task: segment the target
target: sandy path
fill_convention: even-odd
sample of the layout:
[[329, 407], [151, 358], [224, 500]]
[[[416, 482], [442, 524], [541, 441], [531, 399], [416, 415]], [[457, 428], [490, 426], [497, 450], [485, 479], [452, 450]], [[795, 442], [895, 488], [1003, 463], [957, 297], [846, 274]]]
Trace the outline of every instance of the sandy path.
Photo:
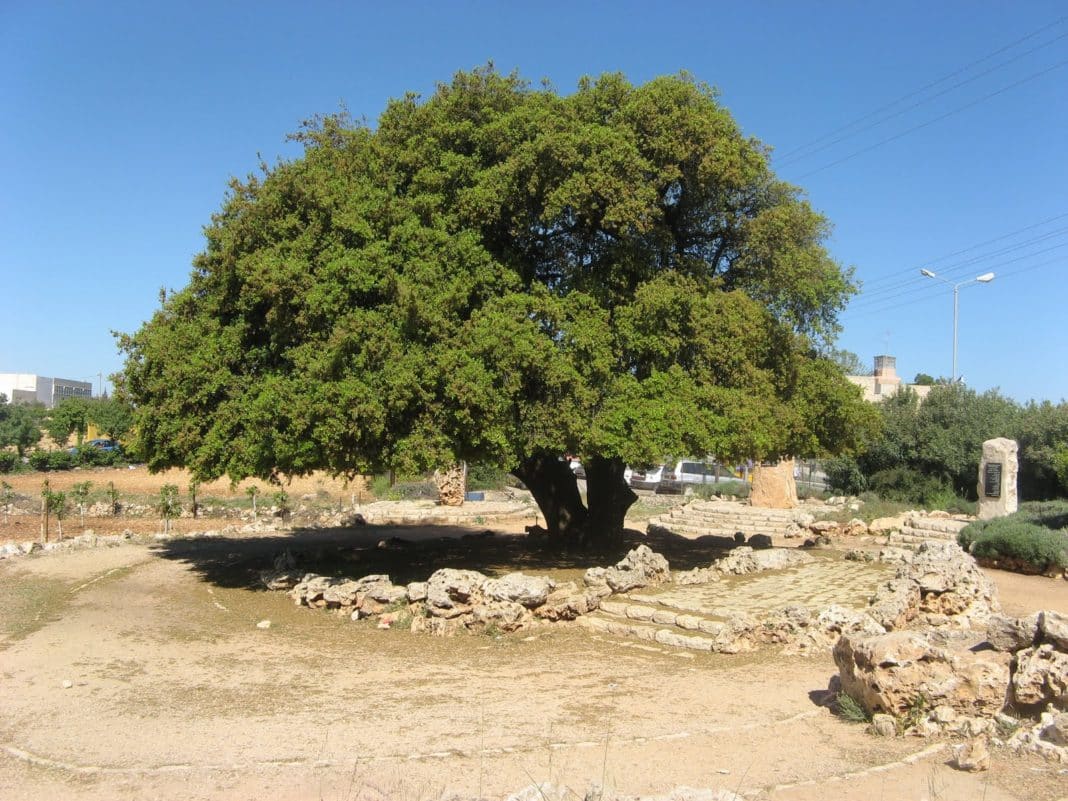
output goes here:
[[[0, 617], [10, 632], [0, 651], [0, 799], [335, 799], [436, 798], [447, 792], [497, 797], [537, 780], [569, 786], [580, 796], [591, 779], [629, 793], [664, 792], [672, 786], [725, 787], [759, 798], [782, 799], [1055, 799], [1066, 778], [1044, 763], [997, 754], [993, 770], [977, 778], [948, 769], [949, 748], [917, 739], [877, 740], [812, 703], [810, 693], [824, 689], [835, 668], [829, 658], [786, 658], [773, 652], [730, 657], [633, 647], [562, 626], [496, 640], [476, 635], [439, 639], [385, 630], [294, 607], [285, 596], [205, 580], [196, 551], [210, 548], [212, 564], [256, 562], [259, 556], [235, 542], [192, 544], [185, 558], [163, 558], [152, 548], [135, 545], [0, 563], [4, 597]], [[34, 626], [14, 625], [8, 616], [25, 609], [37, 610]], [[1027, 602], [1011, 579], [1007, 584], [1006, 605]], [[273, 621], [269, 631], [255, 628], [262, 618]], [[259, 542], [265, 559], [275, 544]]]

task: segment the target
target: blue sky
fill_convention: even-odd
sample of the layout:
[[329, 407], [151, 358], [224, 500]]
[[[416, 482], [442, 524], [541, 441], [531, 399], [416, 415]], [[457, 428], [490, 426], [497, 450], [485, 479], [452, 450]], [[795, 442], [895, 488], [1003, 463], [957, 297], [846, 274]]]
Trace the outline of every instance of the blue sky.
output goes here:
[[184, 287], [204, 226], [222, 202], [228, 176], [252, 172], [259, 160], [297, 155], [283, 137], [307, 117], [346, 105], [353, 114], [374, 120], [389, 97], [432, 90], [436, 82], [487, 61], [569, 92], [581, 76], [621, 70], [635, 83], [684, 69], [714, 86], [746, 132], [773, 146], [778, 175], [801, 186], [836, 226], [829, 247], [837, 259], [854, 267], [866, 288], [844, 315], [840, 345], [869, 360], [884, 350], [897, 356], [900, 374], [951, 372], [952, 291], [918, 274], [924, 266], [956, 282], [993, 270], [997, 279], [960, 290], [959, 370], [976, 389], [998, 388], [1016, 399], [1068, 398], [1068, 12], [1062, 0], [1026, 2], [594, 2], [278, 3], [0, 2], [0, 288], [0, 369], [86, 379], [121, 368], [110, 330], [134, 331], [157, 307], [159, 287]]

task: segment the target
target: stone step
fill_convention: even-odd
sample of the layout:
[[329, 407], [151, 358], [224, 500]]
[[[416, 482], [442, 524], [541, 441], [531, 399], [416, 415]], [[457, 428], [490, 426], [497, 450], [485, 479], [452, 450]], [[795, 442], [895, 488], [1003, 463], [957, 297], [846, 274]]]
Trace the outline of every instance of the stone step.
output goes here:
[[787, 510], [770, 509], [732, 504], [698, 501], [694, 501], [681, 508], [690, 509], [699, 512], [709, 512], [726, 515], [738, 515], [760, 517], [772, 520], [790, 522], [797, 511], [804, 511], [803, 509]]
[[594, 631], [615, 636], [653, 642], [670, 647], [710, 652], [716, 650], [717, 642], [715, 638], [696, 632], [683, 633], [676, 628], [659, 627], [596, 612], [578, 618], [577, 622], [584, 627]]
[[769, 536], [781, 536], [786, 532], [785, 528], [760, 527], [739, 525], [740, 526], [719, 526], [706, 523], [692, 523], [668, 519], [656, 518], [648, 522], [650, 526], [658, 526], [677, 534], [690, 534], [698, 536], [710, 535], [732, 539], [737, 531], [742, 531], [747, 537], [756, 534], [763, 534]]
[[638, 623], [650, 623], [655, 625], [672, 627], [691, 632], [702, 632], [706, 634], [717, 634], [723, 629], [723, 619], [707, 614], [697, 614], [672, 608], [643, 600], [628, 599], [619, 601], [613, 600], [603, 600], [599, 610], [605, 615]]
[[687, 512], [673, 512], [667, 515], [662, 515], [661, 518], [683, 521], [690, 521], [694, 523], [708, 523], [723, 527], [766, 527], [778, 530], [787, 528], [792, 521], [787, 522], [759, 517], [717, 515], [713, 513]]

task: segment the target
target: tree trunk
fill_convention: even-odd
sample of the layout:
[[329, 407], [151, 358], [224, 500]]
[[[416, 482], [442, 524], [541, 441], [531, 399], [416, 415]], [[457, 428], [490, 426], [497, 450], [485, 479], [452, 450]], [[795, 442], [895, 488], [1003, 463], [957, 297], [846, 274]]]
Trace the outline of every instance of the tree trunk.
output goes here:
[[540, 455], [527, 458], [512, 472], [531, 492], [545, 519], [550, 537], [582, 542], [588, 515], [582, 502], [575, 477], [568, 464], [554, 455]]
[[622, 539], [626, 512], [638, 498], [624, 479], [625, 463], [619, 458], [608, 459], [594, 456], [586, 465], [588, 514], [586, 540], [589, 545], [596, 547], [611, 546]]

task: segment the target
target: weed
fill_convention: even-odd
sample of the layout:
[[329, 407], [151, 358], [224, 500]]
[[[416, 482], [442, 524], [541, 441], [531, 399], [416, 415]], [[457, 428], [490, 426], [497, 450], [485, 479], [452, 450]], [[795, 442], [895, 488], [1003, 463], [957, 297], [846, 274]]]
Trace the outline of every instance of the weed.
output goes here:
[[871, 715], [857, 700], [850, 695], [844, 692], [839, 692], [834, 703], [834, 710], [836, 714], [844, 720], [855, 723], [866, 723], [871, 721]]
[[925, 695], [921, 693], [911, 700], [904, 713], [896, 719], [899, 732], [903, 734], [907, 731], [915, 727], [925, 719], [929, 706], [929, 702]]

